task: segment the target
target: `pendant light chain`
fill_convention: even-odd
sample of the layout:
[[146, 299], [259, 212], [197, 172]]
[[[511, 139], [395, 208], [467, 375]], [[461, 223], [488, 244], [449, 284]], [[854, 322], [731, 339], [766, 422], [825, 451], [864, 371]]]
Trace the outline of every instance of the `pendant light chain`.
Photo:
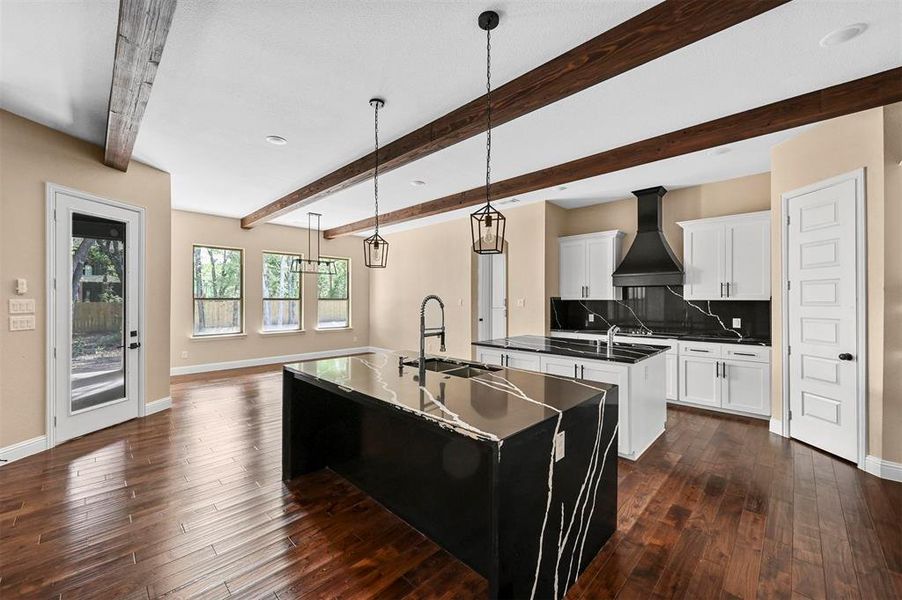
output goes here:
[[488, 206], [490, 202], [491, 166], [491, 139], [492, 129], [491, 112], [492, 108], [491, 101], [491, 29], [486, 29], [487, 37], [486, 83], [487, 95], [487, 121], [486, 144], [486, 200]]
[[378, 234], [379, 228], [379, 215], [378, 194], [379, 190], [378, 185], [379, 163], [379, 128], [378, 130], [379, 122], [378, 118], [379, 112], [379, 102], [374, 103], [375, 112], [374, 121], [375, 125], [374, 129], [375, 133], [375, 158], [374, 181], [375, 220], [375, 233]]

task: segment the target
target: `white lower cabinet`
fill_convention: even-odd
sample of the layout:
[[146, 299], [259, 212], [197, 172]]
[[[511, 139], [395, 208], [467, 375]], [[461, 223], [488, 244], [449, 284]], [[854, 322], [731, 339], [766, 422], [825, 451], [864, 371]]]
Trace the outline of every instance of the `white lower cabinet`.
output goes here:
[[679, 397], [681, 401], [696, 404], [719, 407], [721, 403], [721, 390], [720, 381], [717, 375], [718, 361], [707, 358], [700, 358], [693, 356], [683, 356], [679, 358], [680, 368], [680, 380], [682, 384]]
[[500, 366], [504, 366], [504, 353], [499, 350], [484, 348], [479, 348], [477, 352], [477, 361], [486, 364]]
[[679, 357], [680, 402], [700, 406], [741, 413], [768, 416], [771, 411], [770, 381], [771, 373], [769, 348], [731, 344], [720, 344], [681, 342]]
[[751, 413], [769, 415], [771, 411], [770, 398], [770, 364], [731, 360], [723, 360], [721, 366], [722, 372], [722, 408]]
[[677, 401], [679, 396], [679, 388], [678, 383], [679, 379], [678, 372], [678, 357], [676, 353], [669, 352], [665, 354], [666, 376], [666, 400]]
[[477, 361], [486, 364], [509, 367], [526, 370], [541, 371], [540, 355], [536, 353], [526, 352], [514, 352], [480, 347], [477, 352]]

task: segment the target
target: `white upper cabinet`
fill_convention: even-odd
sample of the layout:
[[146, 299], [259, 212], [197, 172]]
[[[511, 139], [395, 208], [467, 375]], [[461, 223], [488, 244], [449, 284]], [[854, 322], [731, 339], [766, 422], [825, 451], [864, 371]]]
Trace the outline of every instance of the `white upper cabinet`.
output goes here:
[[678, 223], [684, 230], [684, 267], [685, 271], [684, 296], [687, 300], [769, 300], [771, 296], [770, 231], [770, 211], [759, 212], [682, 222]]
[[619, 289], [613, 286], [612, 275], [620, 261], [620, 249], [623, 232], [618, 230], [559, 238], [560, 272], [560, 294], [562, 299], [591, 300], [604, 300], [619, 299]]

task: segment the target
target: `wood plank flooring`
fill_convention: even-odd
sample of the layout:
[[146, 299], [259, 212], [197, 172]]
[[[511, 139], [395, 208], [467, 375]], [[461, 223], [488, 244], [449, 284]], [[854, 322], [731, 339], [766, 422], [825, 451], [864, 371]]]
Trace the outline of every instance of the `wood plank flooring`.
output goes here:
[[[483, 579], [332, 472], [309, 474], [287, 486], [280, 481], [280, 372], [272, 367], [174, 379], [172, 410], [104, 430], [0, 468], [0, 598], [376, 598], [484, 598], [488, 589]], [[637, 462], [620, 461], [618, 530], [570, 592], [568, 599], [627, 598], [902, 598], [902, 486], [866, 475], [852, 466], [808, 447], [770, 434], [764, 422], [670, 408], [666, 434]]]

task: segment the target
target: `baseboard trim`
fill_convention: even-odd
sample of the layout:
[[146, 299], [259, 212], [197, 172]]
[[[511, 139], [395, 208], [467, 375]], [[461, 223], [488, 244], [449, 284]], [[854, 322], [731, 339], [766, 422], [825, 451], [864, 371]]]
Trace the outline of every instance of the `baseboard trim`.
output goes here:
[[6, 447], [0, 448], [0, 459], [7, 462], [0, 463], [0, 466], [6, 465], [18, 460], [45, 450], [47, 449], [47, 439], [45, 435], [41, 435]]
[[898, 482], [902, 482], [902, 463], [885, 460], [868, 454], [865, 460], [864, 470], [868, 473], [884, 479]]
[[273, 356], [233, 361], [210, 363], [180, 367], [171, 367], [170, 372], [171, 376], [185, 375], [266, 365], [318, 359], [353, 354], [371, 352], [380, 350], [379, 348], [368, 346], [362, 347], [346, 348], [323, 351], [303, 353], [289, 355]]
[[172, 400], [169, 396], [150, 402], [145, 405], [145, 417], [167, 409], [171, 408], [172, 404]]
[[769, 429], [770, 433], [783, 437], [784, 436], [783, 431], [782, 420], [778, 419], [772, 417], [769, 422]]

